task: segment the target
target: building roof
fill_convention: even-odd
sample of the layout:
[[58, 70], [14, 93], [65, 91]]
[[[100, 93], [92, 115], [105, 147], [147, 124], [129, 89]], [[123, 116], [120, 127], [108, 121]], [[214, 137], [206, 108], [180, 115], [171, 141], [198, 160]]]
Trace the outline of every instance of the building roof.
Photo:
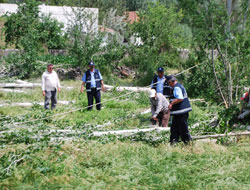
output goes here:
[[116, 32], [114, 30], [103, 26], [102, 25], [98, 25], [98, 27], [99, 31], [104, 32], [110, 33], [114, 34]]
[[135, 23], [133, 22], [138, 22], [139, 21], [139, 17], [135, 11], [128, 11], [124, 13], [126, 14], [124, 15], [127, 15], [127, 22], [129, 22], [131, 24]]

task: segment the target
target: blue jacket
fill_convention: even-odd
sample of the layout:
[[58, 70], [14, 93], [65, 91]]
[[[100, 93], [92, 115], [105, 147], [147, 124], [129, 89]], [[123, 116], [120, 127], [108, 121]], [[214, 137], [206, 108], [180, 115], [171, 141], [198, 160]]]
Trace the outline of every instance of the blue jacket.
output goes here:
[[[177, 83], [174, 87], [174, 88], [179, 87], [181, 89], [183, 96], [183, 101], [177, 104], [173, 105], [171, 112], [171, 115], [179, 115], [187, 113], [191, 111], [192, 111], [192, 110], [188, 97], [186, 90], [180, 83]], [[175, 96], [174, 99], [177, 99]]]
[[[96, 90], [101, 90], [101, 78], [99, 72], [100, 71], [96, 69], [94, 70], [94, 74], [96, 85]], [[91, 75], [90, 70], [87, 70], [85, 74], [86, 74], [86, 90], [87, 92], [91, 92]]]

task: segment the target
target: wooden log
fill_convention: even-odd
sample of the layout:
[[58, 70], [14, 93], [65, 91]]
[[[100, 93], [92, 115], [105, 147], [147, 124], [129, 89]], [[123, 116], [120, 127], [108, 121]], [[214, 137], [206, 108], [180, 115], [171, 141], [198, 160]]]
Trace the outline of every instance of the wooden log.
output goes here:
[[146, 114], [151, 113], [151, 109], [148, 109], [146, 110], [142, 112], [141, 111], [141, 115], [142, 115]]
[[146, 132], [157, 131], [159, 132], [164, 131], [170, 131], [170, 128], [154, 127], [150, 128], [138, 129], [124, 130], [108, 131], [97, 131], [93, 132], [93, 136], [98, 136], [109, 135], [113, 134], [111, 135], [117, 135], [130, 134], [142, 132]]
[[[16, 80], [16, 83], [0, 83], [0, 88], [28, 88], [41, 87], [41, 83], [33, 83], [25, 81], [20, 80]], [[71, 90], [75, 87], [69, 86], [65, 87], [61, 87], [64, 89], [69, 90]], [[7, 92], [6, 89], [5, 92]], [[11, 91], [14, 92], [16, 91]], [[9, 92], [11, 92], [10, 90]]]
[[[33, 104], [38, 104], [42, 106], [44, 105], [44, 102], [25, 102], [19, 103], [21, 102], [18, 102], [14, 103], [9, 103], [11, 104], [4, 103], [0, 104], [0, 107], [8, 106], [12, 106], [10, 107], [14, 106], [29, 107], [35, 105]], [[64, 105], [68, 105], [72, 103], [75, 103], [75, 101], [69, 101], [59, 100], [58, 103]]]
[[0, 88], [1, 93], [2, 92], [13, 93], [27, 93], [27, 91], [19, 90], [14, 89], [10, 89]]
[[198, 136], [194, 136], [191, 138], [195, 140], [200, 139], [215, 138], [218, 138], [228, 136], [239, 136], [250, 135], [250, 131], [243, 131], [245, 132], [241, 132], [231, 133], [233, 132], [226, 134], [222, 134], [208, 135]]
[[2, 83], [1, 85], [0, 83], [0, 87], [3, 88], [28, 88], [41, 87], [41, 84], [39, 83], [28, 83], [24, 84], [12, 83]]
[[126, 87], [124, 86], [116, 87], [109, 85], [105, 85], [105, 88], [109, 91], [114, 89], [119, 92], [127, 90], [127, 91], [140, 92], [147, 92], [151, 89], [150, 88], [140, 87]]

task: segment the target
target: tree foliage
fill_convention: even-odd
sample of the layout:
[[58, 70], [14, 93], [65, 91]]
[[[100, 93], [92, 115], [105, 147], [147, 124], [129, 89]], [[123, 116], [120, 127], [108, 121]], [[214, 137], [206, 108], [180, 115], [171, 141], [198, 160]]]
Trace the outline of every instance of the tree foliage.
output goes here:
[[171, 7], [167, 8], [163, 4], [159, 3], [151, 3], [146, 10], [141, 10], [139, 13], [139, 22], [135, 22], [132, 26], [132, 35], [136, 37], [137, 39], [141, 39], [142, 45], [137, 47], [133, 47], [130, 51], [132, 63], [139, 66], [140, 74], [141, 75], [146, 77], [141, 78], [144, 84], [148, 84], [152, 77], [154, 72], [155, 68], [159, 66], [177, 67], [180, 63], [180, 59], [178, 49], [184, 46], [184, 42], [189, 38], [183, 35], [183, 28], [181, 24], [181, 20], [183, 16], [182, 12], [175, 9], [175, 7]]
[[64, 39], [62, 31], [63, 24], [59, 23], [55, 20], [51, 19], [49, 16], [41, 15], [39, 11], [39, 6], [38, 8], [39, 3], [33, 0], [26, 0], [25, 3], [18, 4], [18, 8], [17, 12], [10, 15], [6, 15], [7, 20], [4, 25], [4, 30], [6, 45], [11, 44], [10, 45], [14, 44], [18, 48], [24, 48], [25, 45], [21, 42], [24, 42], [23, 38], [24, 39], [31, 34], [37, 39], [35, 39], [40, 46], [45, 46], [50, 49], [62, 48], [64, 43]]
[[[48, 49], [55, 48], [63, 48], [65, 43], [65, 39], [62, 31], [63, 25], [52, 19], [48, 16], [41, 15], [38, 8], [39, 3], [33, 0], [28, 0], [24, 2], [26, 3], [18, 4], [17, 12], [6, 16], [7, 21], [5, 22], [4, 27], [5, 40], [7, 45], [10, 44], [10, 45], [14, 44], [22, 53], [16, 56], [16, 60], [11, 67], [14, 68], [16, 74], [18, 74], [20, 78], [27, 78], [34, 74], [40, 66], [37, 62], [39, 55]], [[12, 60], [14, 59], [6, 59], [8, 60]]]
[[246, 14], [249, 18], [249, 13], [245, 5], [245, 1], [241, 1], [236, 7], [235, 1], [229, 1], [227, 2], [214, 0], [208, 1], [199, 1], [187, 0], [183, 1], [179, 1], [186, 17], [184, 19], [192, 29], [193, 39], [193, 49], [195, 52], [195, 56], [190, 58], [193, 59], [188, 66], [192, 65], [196, 62], [204, 62], [208, 65], [204, 67], [202, 76], [200, 73], [201, 69], [193, 70], [188, 82], [191, 88], [203, 89], [197, 94], [204, 94], [205, 96], [207, 90], [210, 91], [208, 97], [214, 100], [218, 100], [218, 97], [224, 104], [227, 107], [231, 106], [238, 97], [239, 90], [239, 86], [249, 86], [249, 53], [250, 48], [249, 43], [250, 36], [249, 29], [249, 19], [246, 19]]

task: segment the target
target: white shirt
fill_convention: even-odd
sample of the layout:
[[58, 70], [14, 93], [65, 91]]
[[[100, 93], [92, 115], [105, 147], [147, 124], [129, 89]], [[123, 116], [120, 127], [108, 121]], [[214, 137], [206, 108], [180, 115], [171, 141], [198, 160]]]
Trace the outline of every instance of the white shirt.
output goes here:
[[165, 96], [163, 94], [159, 93], [157, 93], [156, 98], [157, 99], [154, 99], [150, 98], [151, 104], [151, 109], [152, 115], [153, 117], [157, 117], [157, 115], [161, 112], [167, 112], [168, 110], [169, 103]]
[[53, 71], [50, 73], [47, 71], [43, 73], [42, 78], [42, 90], [45, 91], [52, 91], [58, 88], [62, 88], [61, 87], [59, 80], [59, 79], [56, 72], [54, 71]]

